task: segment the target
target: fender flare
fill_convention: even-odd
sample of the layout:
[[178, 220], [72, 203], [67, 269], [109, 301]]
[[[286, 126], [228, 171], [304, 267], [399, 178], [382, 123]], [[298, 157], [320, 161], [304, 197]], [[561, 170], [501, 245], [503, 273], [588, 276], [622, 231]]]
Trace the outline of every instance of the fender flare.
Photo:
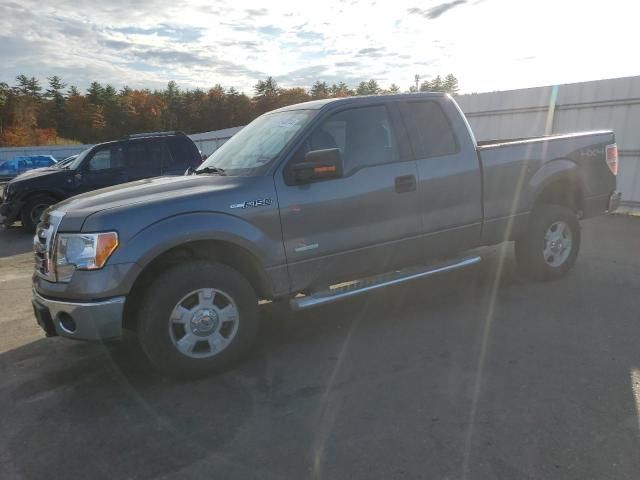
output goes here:
[[261, 283], [266, 287], [270, 287], [265, 269], [273, 265], [266, 264], [262, 259], [269, 258], [284, 259], [284, 248], [281, 243], [269, 238], [254, 225], [238, 217], [229, 214], [210, 212], [191, 212], [161, 219], [145, 227], [129, 238], [122, 241], [123, 248], [116, 250], [111, 260], [115, 263], [134, 263], [140, 268], [132, 269], [131, 276], [126, 282], [133, 286], [137, 279], [154, 260], [175, 247], [198, 241], [221, 241], [243, 249], [255, 259]]
[[134, 262], [143, 267], [159, 255], [173, 248], [190, 242], [202, 240], [223, 241], [236, 245], [248, 251], [258, 259], [273, 257], [274, 252], [270, 252], [266, 249], [258, 246], [273, 243], [264, 233], [254, 225], [238, 217], [229, 214], [210, 212], [191, 212], [161, 219], [143, 228], [126, 241], [126, 248], [122, 250], [125, 257], [117, 259], [119, 263]]
[[565, 158], [561, 158], [547, 162], [538, 169], [530, 179], [528, 183], [528, 187], [531, 192], [530, 202], [527, 209], [530, 211], [541, 194], [546, 188], [555, 183], [565, 181], [576, 185], [581, 196], [584, 191], [585, 183], [582, 172], [576, 162]]

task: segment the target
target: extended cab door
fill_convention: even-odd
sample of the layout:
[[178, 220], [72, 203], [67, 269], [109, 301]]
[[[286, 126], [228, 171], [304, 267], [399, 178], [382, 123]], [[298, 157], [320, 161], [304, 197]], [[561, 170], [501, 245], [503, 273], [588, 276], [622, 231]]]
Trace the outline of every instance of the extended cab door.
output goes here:
[[474, 143], [462, 115], [452, 101], [433, 99], [409, 99], [398, 104], [416, 160], [418, 173], [418, 204], [422, 225], [423, 242], [426, 260], [457, 253], [479, 245], [482, 225], [482, 183], [480, 167]]
[[[309, 135], [304, 144], [293, 156], [282, 175], [275, 176], [284, 241], [292, 289], [321, 288], [336, 282], [393, 270], [402, 265], [416, 263], [422, 260], [421, 246], [417, 241], [420, 225], [416, 207], [417, 202], [416, 165], [412, 159], [403, 160], [399, 151], [396, 130], [386, 105], [348, 107], [329, 113]], [[344, 164], [344, 173], [341, 178], [326, 179], [312, 183], [298, 183], [292, 173], [294, 163], [303, 161], [307, 151], [339, 148]]]
[[77, 188], [74, 194], [90, 191], [126, 182], [127, 178], [124, 166], [124, 155], [122, 145], [118, 143], [100, 146], [90, 153], [83, 163], [78, 173], [76, 174]]

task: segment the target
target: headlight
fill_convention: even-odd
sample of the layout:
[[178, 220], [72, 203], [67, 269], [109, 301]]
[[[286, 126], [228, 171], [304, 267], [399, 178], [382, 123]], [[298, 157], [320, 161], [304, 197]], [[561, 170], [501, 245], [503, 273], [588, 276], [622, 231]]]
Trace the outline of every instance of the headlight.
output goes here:
[[14, 195], [15, 187], [13, 184], [9, 183], [7, 184], [6, 184], [4, 188], [3, 195], [4, 199], [8, 200], [10, 196]]
[[57, 236], [55, 260], [57, 280], [61, 282], [69, 282], [75, 270], [94, 270], [102, 268], [108, 259], [118, 246], [118, 236], [116, 232], [105, 232], [107, 233], [85, 234], [60, 234]]

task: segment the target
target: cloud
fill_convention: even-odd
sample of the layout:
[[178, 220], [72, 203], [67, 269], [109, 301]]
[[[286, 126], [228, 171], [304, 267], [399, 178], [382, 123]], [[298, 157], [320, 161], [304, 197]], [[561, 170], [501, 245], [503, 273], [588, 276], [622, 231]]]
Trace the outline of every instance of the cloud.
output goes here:
[[268, 10], [265, 8], [260, 8], [258, 9], [248, 9], [247, 8], [246, 13], [248, 17], [254, 17], [265, 16], [268, 14]]
[[436, 6], [429, 9], [422, 9], [417, 7], [409, 8], [408, 11], [409, 14], [419, 15], [424, 17], [428, 19], [436, 19], [442, 15], [446, 12], [457, 6], [467, 3], [467, 0], [453, 0], [453, 1], [440, 4]]
[[101, 43], [106, 47], [117, 50], [123, 50], [128, 49], [135, 45], [134, 43], [126, 41], [112, 40], [101, 40]]
[[191, 52], [187, 52], [174, 50], [146, 50], [142, 51], [137, 51], [133, 54], [139, 59], [144, 60], [158, 61], [164, 63], [186, 65], [197, 65], [203, 63], [204, 58]]
[[[48, 76], [60, 75], [66, 83], [85, 88], [94, 80], [121, 86], [158, 88], [175, 79], [183, 88], [207, 88], [217, 83], [250, 93], [257, 80], [272, 74], [285, 86], [311, 86], [315, 80], [344, 81], [353, 86], [372, 77], [385, 87], [393, 82], [407, 89], [416, 73], [426, 78], [451, 72], [458, 76], [464, 89], [481, 90], [637, 74], [618, 46], [636, 44], [634, 25], [640, 8], [627, 0], [611, 0], [610, 8], [604, 10], [589, 2], [581, 3], [580, 22], [563, 22], [569, 30], [560, 42], [555, 36], [540, 36], [536, 28], [548, 22], [548, 12], [553, 10], [555, 18], [575, 18], [575, 3], [541, 0], [522, 2], [467, 0], [396, 0], [389, 2], [366, 0], [327, 0], [321, 5], [305, 2], [259, 2], [255, 0], [115, 0], [57, 0], [53, 3], [39, 0], [0, 0], [0, 81], [12, 83], [18, 73], [38, 77], [44, 85]], [[597, 30], [600, 25], [613, 22], [620, 25], [615, 38], [584, 37], [581, 32]], [[566, 70], [566, 51], [571, 51], [575, 67]], [[523, 57], [536, 55], [534, 60], [517, 60]], [[501, 52], [489, 59], [486, 52]], [[526, 22], [504, 20], [526, 18]]]
[[280, 28], [276, 27], [272, 25], [266, 25], [268, 26], [258, 27], [257, 30], [261, 33], [271, 36], [277, 36], [283, 33], [284, 31]]
[[377, 58], [381, 57], [385, 55], [385, 50], [387, 50], [383, 47], [368, 47], [370, 48], [365, 48], [361, 49], [357, 52], [357, 56], [362, 57], [366, 57]]
[[322, 33], [310, 31], [299, 31], [301, 32], [296, 32], [296, 36], [301, 39], [308, 41], [321, 41], [325, 39], [325, 35]]
[[131, 26], [116, 28], [112, 30], [115, 32], [132, 35], [155, 35], [183, 42], [193, 42], [199, 39], [202, 35], [204, 29], [200, 28], [175, 26], [173, 25], [160, 25], [156, 27], [139, 27]]

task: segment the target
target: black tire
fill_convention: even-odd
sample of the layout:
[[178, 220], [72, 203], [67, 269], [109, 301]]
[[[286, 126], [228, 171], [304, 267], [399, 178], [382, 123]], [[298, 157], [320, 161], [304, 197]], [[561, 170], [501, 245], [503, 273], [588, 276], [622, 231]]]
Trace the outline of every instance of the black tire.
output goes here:
[[24, 229], [30, 232], [34, 232], [38, 223], [39, 223], [42, 212], [50, 206], [58, 202], [58, 200], [50, 196], [44, 195], [39, 195], [27, 200], [21, 211], [21, 220]]
[[[566, 274], [573, 266], [579, 251], [581, 238], [580, 226], [575, 213], [567, 207], [550, 204], [541, 204], [532, 211], [527, 229], [515, 242], [515, 253], [519, 270], [528, 277], [539, 280], [551, 280], [559, 278]], [[570, 231], [570, 245], [568, 254], [564, 260], [564, 251], [560, 246], [558, 257], [551, 255], [545, 259], [545, 248], [548, 244], [544, 237], [551, 228], [558, 228], [558, 224], [565, 224]], [[566, 248], [566, 238], [563, 244]]]
[[[144, 292], [138, 312], [137, 327], [139, 342], [146, 355], [159, 370], [174, 377], [192, 378], [220, 371], [247, 353], [254, 343], [259, 327], [258, 299], [250, 283], [239, 273], [230, 267], [205, 260], [193, 260], [171, 267], [156, 278]], [[238, 312], [237, 329], [229, 344], [221, 352], [205, 358], [194, 358], [180, 352], [175, 343], [175, 335], [170, 326], [170, 318], [175, 307], [191, 292], [204, 288], [218, 290], [233, 300]], [[207, 341], [198, 339], [198, 344]]]

